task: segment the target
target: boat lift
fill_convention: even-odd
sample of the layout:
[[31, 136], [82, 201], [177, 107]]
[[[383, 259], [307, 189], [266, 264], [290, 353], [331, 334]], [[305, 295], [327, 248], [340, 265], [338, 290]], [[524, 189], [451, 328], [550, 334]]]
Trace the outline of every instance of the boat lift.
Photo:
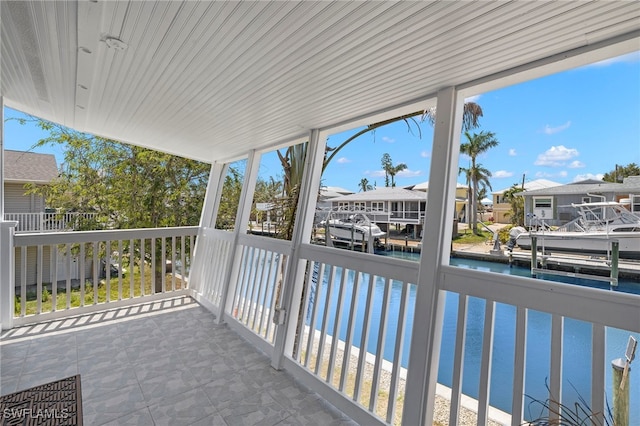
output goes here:
[[539, 274], [554, 275], [584, 279], [607, 282], [613, 287], [617, 287], [618, 283], [619, 267], [619, 242], [616, 240], [611, 240], [611, 249], [609, 253], [608, 259], [604, 261], [610, 268], [610, 273], [609, 277], [592, 274], [553, 270], [546, 268], [548, 256], [545, 255], [544, 247], [542, 248], [541, 267], [538, 267], [538, 245], [537, 236], [532, 236], [531, 243], [531, 276], [535, 278]]

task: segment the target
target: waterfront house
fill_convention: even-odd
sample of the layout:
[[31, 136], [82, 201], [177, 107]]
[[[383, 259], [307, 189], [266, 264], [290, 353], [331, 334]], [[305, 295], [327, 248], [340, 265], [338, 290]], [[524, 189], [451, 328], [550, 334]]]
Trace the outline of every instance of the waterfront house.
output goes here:
[[598, 180], [585, 180], [563, 185], [524, 191], [516, 195], [524, 197], [525, 203], [525, 225], [530, 225], [534, 217], [551, 226], [559, 226], [569, 222], [578, 217], [577, 210], [570, 205], [573, 203], [577, 204], [604, 201], [614, 201], [626, 203], [630, 211], [640, 214], [640, 176], [625, 177], [623, 182], [606, 182]]
[[[610, 361], [606, 346], [607, 332], [640, 333], [640, 296], [463, 268], [449, 265], [464, 98], [637, 51], [640, 39], [640, 2], [262, 2], [118, 1], [2, 1], [1, 104], [78, 130], [211, 163], [210, 181], [198, 227], [16, 234], [14, 221], [0, 222], [0, 308], [3, 394], [81, 373], [85, 425], [100, 422], [143, 424], [335, 423], [432, 425], [440, 361], [451, 362], [450, 415], [444, 423], [457, 424], [463, 403], [467, 325], [482, 328], [475, 410], [480, 425], [492, 418], [491, 395], [498, 388], [509, 393], [509, 424], [521, 425], [526, 414], [525, 380], [530, 363], [545, 363], [549, 399], [566, 402], [565, 354], [571, 340], [564, 330], [577, 322], [589, 329], [589, 347], [580, 351], [588, 378], [585, 394], [594, 413], [604, 413]], [[429, 194], [420, 262], [413, 262], [310, 244], [328, 135], [422, 112], [437, 106], [430, 163]], [[99, 299], [97, 285], [79, 289], [97, 295], [92, 301], [77, 305], [69, 290], [60, 295], [61, 307], [47, 307], [39, 282], [32, 312], [17, 304], [15, 284], [15, 248], [53, 246], [63, 250], [91, 245], [99, 251], [128, 245], [132, 265], [138, 258], [140, 274], [105, 281], [117, 296]], [[299, 206], [291, 241], [246, 234], [262, 154], [306, 142]], [[214, 228], [228, 164], [247, 159], [234, 231]], [[546, 345], [529, 345], [531, 315], [547, 317]], [[159, 253], [183, 264], [185, 270], [159, 277], [151, 272], [160, 259], [146, 254]], [[494, 334], [509, 331], [515, 338], [510, 351], [493, 351]], [[456, 325], [444, 331], [443, 322], [446, 298], [457, 302]], [[503, 362], [513, 364], [511, 380], [493, 379], [491, 365]], [[494, 313], [504, 307], [515, 313], [512, 324], [496, 323]], [[455, 336], [454, 350], [440, 360], [442, 335]], [[468, 317], [468, 304], [481, 303], [484, 315]], [[392, 327], [396, 338], [386, 344], [384, 337]], [[149, 293], [139, 275], [153, 281]], [[355, 307], [359, 290], [368, 296]], [[558, 423], [557, 410], [544, 413]], [[350, 288], [343, 277], [354, 277]], [[386, 301], [397, 303], [393, 313]]]
[[[494, 222], [507, 224], [511, 223], [510, 213], [511, 211], [511, 206], [508, 201], [505, 199], [503, 194], [507, 191], [511, 189], [511, 187], [492, 192], [493, 204], [493, 214]], [[521, 186], [523, 190], [534, 190], [554, 187], [562, 184], [545, 179], [537, 179], [532, 181], [526, 182]]]
[[366, 213], [370, 220], [379, 225], [383, 230], [387, 230], [389, 224], [395, 224], [406, 229], [407, 233], [415, 237], [420, 235], [426, 212], [427, 196], [426, 192], [410, 190], [398, 187], [381, 187], [373, 190], [346, 195], [331, 199], [332, 209], [341, 212], [359, 212]]
[[[455, 199], [456, 197], [455, 208], [455, 218], [458, 222], [463, 223], [467, 223], [467, 213], [469, 210], [468, 206], [469, 202], [469, 196], [468, 198], [469, 189], [468, 185], [457, 183], [456, 186]], [[422, 191], [428, 193], [429, 186], [429, 182], [425, 181], [405, 188], [411, 190], [418, 191]]]

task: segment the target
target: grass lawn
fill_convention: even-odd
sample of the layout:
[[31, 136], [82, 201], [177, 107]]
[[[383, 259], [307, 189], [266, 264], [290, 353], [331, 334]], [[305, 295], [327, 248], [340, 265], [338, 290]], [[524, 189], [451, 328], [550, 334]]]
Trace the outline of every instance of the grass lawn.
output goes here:
[[[69, 303], [71, 308], [102, 303], [119, 300], [119, 279], [116, 277], [110, 279], [108, 285], [106, 279], [102, 279], [98, 282], [97, 289], [97, 303], [95, 299], [95, 293], [93, 285], [91, 281], [87, 280], [84, 287], [84, 302], [82, 299], [83, 293], [80, 288], [75, 288], [71, 290]], [[141, 286], [142, 280], [139, 268], [135, 268], [133, 278], [133, 295], [130, 287], [131, 279], [130, 275], [123, 276], [122, 283], [122, 295], [121, 299], [127, 299], [142, 296]], [[26, 299], [26, 315], [37, 314], [37, 296], [35, 292], [28, 292]], [[43, 288], [41, 313], [51, 312], [54, 301], [49, 290]], [[63, 310], [67, 308], [67, 294], [65, 289], [58, 288], [55, 302], [56, 310]], [[153, 293], [152, 288], [152, 272], [149, 268], [145, 268], [144, 281], [144, 294], [149, 295]], [[167, 292], [172, 290], [172, 274], [169, 273], [165, 275], [165, 284]], [[17, 294], [15, 305], [15, 315], [20, 315], [22, 302]], [[176, 276], [176, 289], [183, 289], [183, 282], [181, 278]]]

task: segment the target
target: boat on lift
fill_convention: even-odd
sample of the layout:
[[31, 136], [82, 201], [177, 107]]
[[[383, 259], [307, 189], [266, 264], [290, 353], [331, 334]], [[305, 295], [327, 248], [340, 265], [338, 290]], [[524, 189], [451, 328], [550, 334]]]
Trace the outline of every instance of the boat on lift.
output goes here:
[[640, 217], [627, 209], [623, 203], [610, 201], [576, 204], [570, 205], [577, 210], [578, 217], [564, 225], [554, 229], [548, 226], [542, 221], [536, 220], [535, 226], [529, 231], [520, 227], [512, 228], [511, 238], [507, 248], [512, 249], [516, 245], [521, 248], [527, 250], [531, 249], [532, 238], [536, 236], [538, 249], [545, 251], [563, 251], [590, 254], [606, 254], [610, 252], [612, 241], [617, 241], [619, 245], [619, 257], [624, 258], [640, 258]]
[[352, 246], [357, 245], [367, 245], [371, 253], [374, 247], [380, 244], [379, 238], [385, 235], [385, 232], [380, 229], [378, 225], [371, 221], [365, 213], [354, 212], [343, 218], [335, 217], [339, 214], [330, 213], [325, 220], [321, 221], [319, 225], [326, 229], [326, 234], [332, 242], [346, 243]]

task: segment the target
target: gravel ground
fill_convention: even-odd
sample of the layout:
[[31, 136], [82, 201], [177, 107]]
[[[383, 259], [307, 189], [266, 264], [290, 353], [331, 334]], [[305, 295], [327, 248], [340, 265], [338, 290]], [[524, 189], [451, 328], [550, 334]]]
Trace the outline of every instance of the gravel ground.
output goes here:
[[[438, 385], [434, 413], [434, 425], [449, 425], [450, 405], [450, 400], [441, 394], [447, 394], [448, 388]], [[396, 401], [396, 412], [394, 424], [400, 424], [402, 405], [404, 398], [406, 379], [406, 369], [401, 369]], [[378, 381], [380, 390], [388, 391], [392, 380], [392, 364], [384, 360]], [[471, 426], [477, 424], [477, 412], [461, 405], [459, 415], [459, 426]], [[375, 359], [370, 353], [364, 366], [364, 372], [363, 383], [367, 384], [373, 381], [375, 365]], [[323, 351], [321, 372], [326, 371], [331, 352], [331, 337], [327, 336]], [[335, 357], [334, 368], [342, 368], [344, 357], [344, 342], [339, 342]], [[355, 372], [358, 368], [358, 349], [353, 347], [349, 362], [349, 372]], [[310, 368], [314, 368], [315, 356], [318, 352], [319, 338], [317, 331], [314, 336], [314, 341], [310, 363]], [[488, 426], [499, 426], [505, 423], [489, 419]], [[306, 331], [303, 341], [305, 352], [308, 339], [308, 334]], [[385, 398], [379, 398], [378, 403], [386, 406], [386, 401], [381, 401]], [[326, 378], [326, 373], [321, 376]], [[382, 395], [388, 396], [388, 392]]]

